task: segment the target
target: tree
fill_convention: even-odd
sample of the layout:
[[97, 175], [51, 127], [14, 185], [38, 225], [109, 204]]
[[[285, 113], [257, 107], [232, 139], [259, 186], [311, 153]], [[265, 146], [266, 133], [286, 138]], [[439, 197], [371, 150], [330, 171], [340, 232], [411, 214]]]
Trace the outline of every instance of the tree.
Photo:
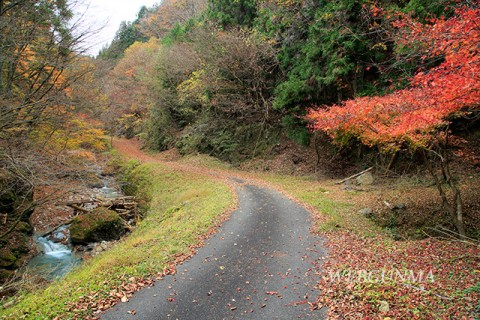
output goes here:
[[[118, 118], [123, 119], [122, 132], [128, 132], [127, 136], [132, 137], [134, 134], [139, 132], [139, 126], [149, 110], [156, 102], [156, 93], [155, 89], [156, 81], [156, 64], [159, 48], [158, 40], [152, 38], [146, 43], [136, 42], [130, 46], [109, 75], [107, 90], [112, 105], [111, 110]], [[116, 117], [111, 117], [110, 111], [110, 121]]]
[[223, 0], [209, 0], [209, 14], [210, 18], [218, 22], [223, 27], [233, 27], [242, 26], [251, 27], [257, 15], [257, 0], [239, 0], [235, 1]]
[[[0, 234], [0, 238], [7, 238], [21, 220], [25, 221], [38, 201], [34, 201], [32, 196], [33, 188], [43, 182], [39, 173], [42, 169], [45, 174], [50, 166], [47, 161], [48, 155], [42, 144], [36, 151], [33, 147], [32, 137], [44, 128], [54, 124], [48, 135], [43, 136], [48, 140], [49, 134], [55, 132], [65, 121], [72, 108], [68, 100], [68, 86], [88, 71], [82, 68], [76, 69], [72, 67], [78, 56], [83, 39], [87, 36], [87, 32], [80, 32], [77, 28], [78, 24], [72, 20], [73, 16], [69, 2], [64, 0], [51, 1], [47, 0], [18, 0], [14, 1], [0, 1], [0, 177], [0, 212], [7, 212], [9, 229]], [[54, 157], [50, 157], [51, 164], [59, 161]]]
[[[432, 19], [425, 25], [405, 15], [394, 24], [400, 30], [396, 48], [412, 47], [423, 52], [423, 59], [436, 60], [438, 65], [428, 70], [419, 70], [411, 80], [411, 87], [382, 96], [363, 97], [347, 101], [343, 104], [311, 109], [307, 117], [311, 122], [312, 129], [325, 132], [336, 138], [346, 135], [358, 137], [364, 144], [380, 146], [385, 149], [394, 150], [404, 147], [423, 150], [428, 168], [434, 177], [444, 207], [450, 214], [459, 233], [464, 237], [463, 207], [460, 191], [449, 167], [448, 146], [449, 131], [448, 126], [452, 119], [478, 111], [480, 99], [480, 59], [478, 42], [480, 44], [480, 9], [461, 7], [451, 19], [442, 18]], [[429, 161], [432, 156], [440, 158], [441, 173], [452, 192], [452, 197], [448, 197], [443, 185]]]
[[161, 39], [167, 35], [176, 25], [182, 25], [187, 23], [191, 19], [200, 15], [206, 7], [206, 0], [165, 0], [156, 8], [151, 10], [140, 22], [140, 30], [145, 34], [151, 37], [155, 37]]

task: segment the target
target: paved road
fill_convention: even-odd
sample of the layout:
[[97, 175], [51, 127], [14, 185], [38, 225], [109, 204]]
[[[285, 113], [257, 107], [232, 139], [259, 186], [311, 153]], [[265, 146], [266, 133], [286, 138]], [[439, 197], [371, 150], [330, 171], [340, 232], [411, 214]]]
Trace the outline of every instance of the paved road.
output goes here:
[[[241, 319], [325, 319], [325, 310], [311, 311], [307, 301], [315, 301], [318, 292], [314, 287], [319, 278], [320, 258], [325, 254], [321, 247], [321, 239], [310, 234], [311, 221], [309, 213], [277, 192], [256, 186], [239, 184], [237, 188], [239, 199], [239, 209], [234, 212], [231, 217], [193, 258], [177, 268], [177, 274], [156, 282], [155, 286], [142, 290], [126, 303], [121, 303], [102, 315], [102, 319], [169, 319], [192, 320]], [[129, 314], [132, 309], [136, 311], [135, 315]]]

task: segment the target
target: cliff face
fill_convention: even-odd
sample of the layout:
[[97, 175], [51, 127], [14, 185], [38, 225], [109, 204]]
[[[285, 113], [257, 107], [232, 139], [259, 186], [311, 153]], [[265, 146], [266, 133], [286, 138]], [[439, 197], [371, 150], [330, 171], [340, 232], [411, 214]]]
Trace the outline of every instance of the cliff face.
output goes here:
[[[33, 200], [33, 192], [31, 186], [25, 181], [7, 172], [4, 171], [0, 173], [0, 286], [8, 280], [14, 275], [16, 269], [22, 266], [28, 257], [30, 250], [32, 249], [31, 236], [34, 231], [29, 219], [34, 210], [31, 206]], [[1, 296], [6, 293], [0, 293]]]

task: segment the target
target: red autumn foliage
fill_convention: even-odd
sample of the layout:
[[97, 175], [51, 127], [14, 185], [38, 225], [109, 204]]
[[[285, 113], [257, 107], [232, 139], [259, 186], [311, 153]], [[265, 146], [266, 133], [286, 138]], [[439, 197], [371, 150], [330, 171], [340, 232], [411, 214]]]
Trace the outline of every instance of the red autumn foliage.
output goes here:
[[422, 59], [441, 59], [442, 63], [435, 67], [426, 71], [419, 72], [412, 78], [410, 87], [382, 96], [362, 97], [347, 101], [342, 104], [329, 107], [312, 108], [306, 118], [311, 121], [311, 128], [315, 131], [323, 131], [334, 137], [342, 133], [352, 134], [358, 137], [364, 144], [394, 147], [406, 142], [411, 146], [426, 146], [436, 129], [448, 123], [449, 117], [466, 113], [479, 106], [480, 98], [480, 9], [462, 8], [456, 9], [455, 15], [449, 19], [442, 18], [431, 20], [429, 24], [423, 24], [406, 16], [395, 22], [394, 26], [399, 29], [399, 38], [396, 43], [400, 47], [420, 47], [424, 53]]

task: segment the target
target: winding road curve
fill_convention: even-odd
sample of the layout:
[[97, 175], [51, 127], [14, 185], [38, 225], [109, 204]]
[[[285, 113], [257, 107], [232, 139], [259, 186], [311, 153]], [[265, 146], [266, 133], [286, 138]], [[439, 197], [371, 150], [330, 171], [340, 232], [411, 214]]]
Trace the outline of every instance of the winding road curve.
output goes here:
[[239, 197], [239, 207], [219, 229], [217, 233], [188, 261], [177, 267], [177, 274], [156, 282], [154, 286], [140, 291], [126, 303], [120, 303], [102, 315], [101, 319], [177, 319], [186, 320], [245, 319], [325, 319], [325, 310], [311, 311], [309, 303], [315, 301], [319, 292], [314, 288], [321, 275], [320, 263], [325, 253], [321, 245], [322, 239], [310, 233], [309, 229], [312, 224], [310, 214], [304, 209], [279, 193], [270, 189], [250, 184], [238, 178], [231, 178]]

